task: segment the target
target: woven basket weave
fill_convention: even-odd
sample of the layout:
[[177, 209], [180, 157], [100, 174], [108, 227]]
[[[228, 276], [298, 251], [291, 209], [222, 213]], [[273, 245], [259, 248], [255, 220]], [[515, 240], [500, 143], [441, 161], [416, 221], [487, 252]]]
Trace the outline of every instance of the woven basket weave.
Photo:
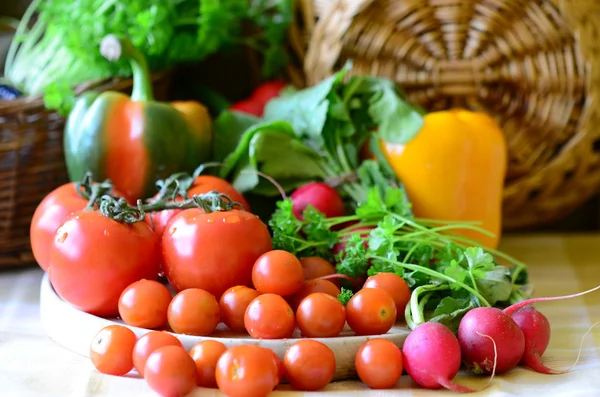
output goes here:
[[537, 226], [562, 218], [600, 190], [600, 108], [597, 104], [600, 87], [600, 0], [304, 0], [300, 2], [303, 32], [292, 32], [293, 41], [307, 45], [305, 53], [298, 52], [303, 58], [305, 84], [312, 85], [327, 77], [351, 59], [354, 73], [368, 73], [393, 79], [405, 90], [411, 100], [431, 111], [460, 106], [490, 113], [503, 126], [509, 150], [509, 165], [504, 193], [504, 228], [511, 229]]
[[[27, 265], [35, 262], [30, 249], [29, 236], [30, 222], [36, 207], [48, 192], [68, 181], [63, 151], [63, 131], [65, 119], [55, 112], [46, 110], [41, 95], [10, 100], [0, 100], [0, 267]], [[76, 90], [76, 94], [91, 89], [101, 91], [111, 90], [130, 93], [132, 85], [131, 79], [111, 79], [106, 81], [82, 84]], [[153, 85], [157, 98], [165, 98], [171, 82], [171, 73], [165, 72], [153, 76]]]

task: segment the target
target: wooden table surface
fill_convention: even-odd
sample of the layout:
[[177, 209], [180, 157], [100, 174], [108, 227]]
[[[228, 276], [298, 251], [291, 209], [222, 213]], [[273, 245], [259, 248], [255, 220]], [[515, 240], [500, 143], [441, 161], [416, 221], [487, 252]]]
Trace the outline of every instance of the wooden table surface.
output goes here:
[[[0, 397], [59, 397], [108, 396], [147, 397], [156, 396], [141, 379], [134, 377], [116, 377], [103, 375], [97, 372], [88, 360], [59, 346], [45, 335], [39, 320], [39, 288], [43, 272], [36, 268], [0, 272]], [[502, 243], [502, 249], [527, 263], [536, 296], [549, 296], [569, 294], [588, 289], [600, 284], [600, 234], [590, 235], [523, 235], [506, 237]], [[569, 373], [561, 375], [541, 375], [522, 367], [496, 377], [487, 389], [474, 395], [481, 396], [600, 396], [600, 325], [591, 331], [585, 339], [579, 364]], [[544, 357], [547, 365], [561, 369], [569, 368], [575, 359], [582, 337], [592, 324], [600, 320], [600, 292], [566, 301], [540, 303], [536, 307], [547, 316], [552, 326], [552, 336], [549, 347]], [[273, 397], [323, 396], [421, 396], [450, 395], [445, 391], [429, 391], [418, 388], [405, 374], [393, 390], [372, 391], [357, 381], [335, 382], [320, 392], [306, 393], [292, 391], [287, 385], [282, 385], [272, 393]], [[483, 386], [488, 380], [461, 373], [454, 381], [474, 387]], [[188, 397], [224, 395], [215, 390], [196, 388]]]

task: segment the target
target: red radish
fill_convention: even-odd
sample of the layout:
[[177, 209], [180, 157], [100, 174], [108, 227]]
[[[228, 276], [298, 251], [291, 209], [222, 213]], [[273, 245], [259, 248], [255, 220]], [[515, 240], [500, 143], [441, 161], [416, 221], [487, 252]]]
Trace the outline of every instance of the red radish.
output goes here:
[[453, 383], [452, 379], [457, 375], [461, 364], [461, 349], [457, 339], [450, 329], [440, 323], [432, 322], [426, 322], [416, 327], [407, 337], [403, 346], [403, 361], [405, 370], [414, 381], [422, 387], [429, 389], [438, 389], [442, 387], [458, 392], [474, 392], [475, 390]]
[[[459, 324], [458, 335], [463, 361], [468, 368], [476, 373], [492, 373], [494, 369], [494, 361], [497, 356], [497, 365], [495, 369], [497, 373], [505, 372], [515, 367], [523, 357], [525, 346], [525, 338], [523, 332], [511, 317], [498, 308], [488, 307], [479, 307], [468, 311]], [[494, 341], [497, 348], [497, 354], [494, 349]]]
[[321, 182], [313, 182], [304, 185], [295, 190], [290, 197], [293, 204], [293, 212], [297, 219], [302, 219], [302, 214], [307, 206], [312, 206], [323, 214], [328, 218], [333, 217], [337, 217], [345, 215], [345, 209], [343, 200], [337, 191], [333, 187]]
[[545, 351], [549, 343], [551, 331], [549, 322], [544, 315], [531, 306], [526, 306], [511, 314], [512, 318], [523, 332], [525, 339], [525, 351], [522, 360], [526, 365], [537, 372], [548, 374], [553, 374], [564, 373], [561, 371], [557, 371], [547, 367], [541, 362], [541, 357]]
[[267, 103], [272, 99], [279, 96], [281, 91], [288, 85], [284, 82], [280, 81], [267, 81], [256, 88], [249, 99], [261, 107], [261, 113]]
[[242, 113], [253, 115], [259, 117], [262, 115], [263, 108], [260, 104], [249, 99], [248, 99], [237, 102], [230, 106], [230, 110], [233, 110]]
[[550, 339], [551, 331], [549, 322], [545, 316], [530, 305], [537, 302], [549, 301], [567, 299], [581, 296], [600, 289], [600, 285], [589, 290], [570, 295], [553, 297], [543, 297], [524, 300], [504, 309], [504, 313], [509, 314], [522, 331], [524, 335], [525, 343], [525, 348], [522, 360], [526, 365], [535, 371], [546, 374], [558, 374], [566, 372], [551, 369], [542, 364], [541, 358], [547, 347]]

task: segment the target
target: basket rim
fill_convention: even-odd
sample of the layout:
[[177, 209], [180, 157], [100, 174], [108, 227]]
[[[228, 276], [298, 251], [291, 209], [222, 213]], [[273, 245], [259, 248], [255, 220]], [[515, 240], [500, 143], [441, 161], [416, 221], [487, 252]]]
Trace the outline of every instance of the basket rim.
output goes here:
[[[72, 86], [76, 97], [85, 92], [92, 90], [98, 90], [102, 91], [111, 90], [120, 90], [131, 86], [133, 81], [132, 77], [116, 76], [106, 78], [94, 79]], [[12, 99], [0, 99], [0, 112], [22, 110], [41, 107], [45, 107], [44, 94], [36, 94], [34, 95], [26, 95]], [[154, 82], [162, 77], [172, 73], [172, 68], [153, 72], [151, 76], [151, 81]]]

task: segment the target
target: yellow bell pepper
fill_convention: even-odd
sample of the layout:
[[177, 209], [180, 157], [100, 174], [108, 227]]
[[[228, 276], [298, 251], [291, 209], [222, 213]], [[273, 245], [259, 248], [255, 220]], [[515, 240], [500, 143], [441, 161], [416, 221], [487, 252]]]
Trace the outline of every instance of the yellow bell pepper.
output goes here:
[[416, 217], [454, 221], [481, 221], [480, 227], [494, 234], [494, 238], [487, 236], [478, 231], [463, 229], [452, 231], [456, 234], [471, 238], [490, 248], [497, 248], [502, 226], [502, 204], [504, 180], [507, 166], [507, 151], [503, 133], [498, 124], [488, 115], [461, 109], [446, 110], [425, 114], [423, 127], [413, 139], [405, 144], [393, 144], [380, 140], [380, 149], [398, 178], [405, 186]]

